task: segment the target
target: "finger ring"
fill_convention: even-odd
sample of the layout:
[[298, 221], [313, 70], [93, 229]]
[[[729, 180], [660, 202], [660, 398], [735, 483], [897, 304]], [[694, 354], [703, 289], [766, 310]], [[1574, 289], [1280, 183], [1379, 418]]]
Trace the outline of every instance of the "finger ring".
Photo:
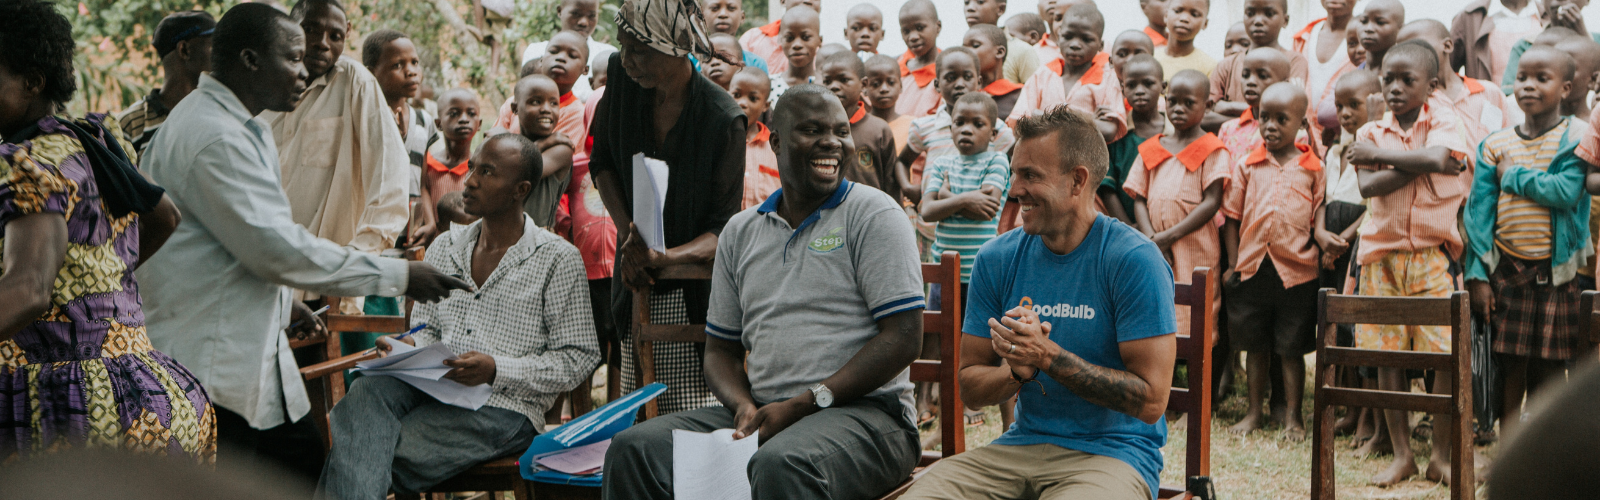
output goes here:
[[1014, 343], [1012, 343], [1009, 348], [1008, 350], [1008, 354], [1014, 353], [1015, 349], [1016, 351], [1017, 345]]

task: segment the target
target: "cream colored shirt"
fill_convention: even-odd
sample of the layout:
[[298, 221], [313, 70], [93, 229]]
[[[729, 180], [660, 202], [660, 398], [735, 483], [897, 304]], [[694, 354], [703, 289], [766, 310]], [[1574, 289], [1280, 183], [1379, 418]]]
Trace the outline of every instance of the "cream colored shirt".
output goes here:
[[264, 112], [260, 117], [270, 125], [279, 153], [283, 189], [288, 197], [294, 221], [321, 238], [373, 254], [389, 248], [406, 229], [408, 218], [409, 156], [376, 79], [355, 60], [342, 56], [329, 73], [312, 81], [295, 111], [288, 113]]

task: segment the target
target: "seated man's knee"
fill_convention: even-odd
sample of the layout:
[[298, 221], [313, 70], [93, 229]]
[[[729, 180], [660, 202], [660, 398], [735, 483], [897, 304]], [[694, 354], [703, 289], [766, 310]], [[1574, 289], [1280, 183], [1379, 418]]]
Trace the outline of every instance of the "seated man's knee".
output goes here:
[[798, 448], [781, 448], [769, 445], [761, 447], [752, 457], [747, 468], [753, 487], [760, 483], [771, 482], [775, 484], [813, 478], [820, 479], [817, 464], [817, 457]]
[[608, 456], [619, 452], [627, 454], [645, 455], [655, 453], [670, 452], [672, 448], [672, 429], [664, 426], [652, 425], [650, 421], [646, 421], [624, 430], [613, 437], [609, 450]]
[[384, 404], [392, 398], [398, 395], [404, 394], [411, 390], [409, 385], [395, 377], [385, 376], [362, 376], [353, 381], [346, 394], [335, 408], [374, 403]]

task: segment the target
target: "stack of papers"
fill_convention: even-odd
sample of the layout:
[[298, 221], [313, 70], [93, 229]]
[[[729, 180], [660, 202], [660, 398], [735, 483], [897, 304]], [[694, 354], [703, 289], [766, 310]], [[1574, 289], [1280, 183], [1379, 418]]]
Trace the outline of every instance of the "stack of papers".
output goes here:
[[596, 443], [572, 448], [543, 455], [535, 458], [535, 463], [544, 468], [567, 474], [578, 475], [586, 475], [600, 473], [603, 466], [605, 455], [612, 440], [607, 439]]
[[757, 450], [759, 439], [759, 431], [741, 439], [733, 440], [734, 429], [723, 429], [707, 433], [676, 429], [672, 431], [673, 437], [673, 482], [675, 498], [706, 500], [748, 500], [752, 498], [748, 474], [748, 464]]
[[642, 152], [633, 156], [633, 219], [636, 227], [650, 249], [665, 253], [663, 212], [668, 185], [669, 174], [668, 167], [663, 161], [646, 157]]
[[377, 375], [392, 376], [428, 394], [443, 403], [476, 411], [486, 403], [492, 392], [492, 385], [467, 386], [442, 377], [453, 369], [443, 364], [445, 360], [457, 359], [457, 354], [441, 343], [432, 344], [424, 348], [417, 348], [402, 342], [395, 342], [383, 337], [379, 342], [384, 342], [391, 346], [390, 354], [384, 357], [359, 363], [355, 369], [369, 376]]

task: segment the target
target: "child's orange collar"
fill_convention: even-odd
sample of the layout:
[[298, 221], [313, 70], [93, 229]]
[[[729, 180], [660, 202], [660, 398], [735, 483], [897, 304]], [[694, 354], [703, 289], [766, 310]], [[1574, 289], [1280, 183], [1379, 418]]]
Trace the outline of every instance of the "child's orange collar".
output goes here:
[[[1092, 85], [1100, 83], [1103, 79], [1104, 71], [1105, 67], [1109, 60], [1109, 54], [1101, 52], [1095, 55], [1088, 70], [1079, 78], [1078, 83], [1081, 85]], [[1045, 65], [1059, 76], [1064, 74], [1066, 66], [1064, 58], [1056, 58]]]
[[[1297, 141], [1293, 144], [1301, 153], [1298, 159], [1297, 164], [1306, 170], [1311, 171], [1322, 171], [1322, 161], [1310, 152], [1310, 146]], [[1245, 165], [1254, 165], [1268, 162], [1272, 157], [1271, 153], [1266, 149], [1265, 143], [1254, 148], [1245, 160]]]
[[1189, 171], [1196, 171], [1211, 154], [1225, 146], [1213, 133], [1207, 133], [1188, 145], [1175, 155], [1159, 142], [1164, 135], [1160, 133], [1140, 144], [1138, 150], [1147, 170], [1153, 170], [1169, 159], [1176, 157], [1181, 164]]
[[[937, 65], [933, 63], [927, 64], [915, 70], [909, 69], [907, 62], [916, 56], [908, 49], [906, 52], [901, 55], [898, 61], [901, 71], [902, 77], [909, 76], [913, 77], [917, 87], [926, 87], [937, 75]], [[932, 51], [936, 55], [941, 51], [936, 46]]]
[[462, 176], [466, 175], [469, 169], [469, 160], [464, 160], [457, 165], [453, 166], [447, 166], [440, 160], [433, 156], [431, 150], [425, 154], [425, 164], [433, 171], [443, 173], [449, 173], [455, 176]]
[[768, 37], [776, 37], [780, 33], [781, 25], [781, 19], [779, 19], [759, 28], [758, 28], [762, 34]]

